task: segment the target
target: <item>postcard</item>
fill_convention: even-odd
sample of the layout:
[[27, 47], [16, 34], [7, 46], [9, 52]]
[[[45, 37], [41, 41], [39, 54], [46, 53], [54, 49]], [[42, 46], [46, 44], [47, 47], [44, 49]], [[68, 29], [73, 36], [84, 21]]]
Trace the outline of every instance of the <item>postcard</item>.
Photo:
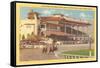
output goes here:
[[52, 64], [67, 63], [82, 62], [97, 61], [97, 6], [79, 5], [72, 5], [62, 4], [44, 3], [25, 2], [16, 2], [16, 1], [11, 3], [11, 20], [11, 32], [12, 30], [11, 37], [12, 37], [11, 44], [12, 42], [11, 49], [11, 65], [14, 66], [35, 65], [41, 65]]

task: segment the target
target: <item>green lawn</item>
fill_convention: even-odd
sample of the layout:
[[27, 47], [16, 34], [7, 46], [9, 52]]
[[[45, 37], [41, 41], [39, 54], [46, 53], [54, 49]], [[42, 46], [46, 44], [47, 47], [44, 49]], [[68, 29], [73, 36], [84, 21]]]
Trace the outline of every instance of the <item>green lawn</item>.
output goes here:
[[[89, 56], [89, 52], [90, 50], [80, 50], [76, 51], [72, 51], [62, 52], [62, 54], [69, 54], [76, 55], [80, 55]], [[94, 50], [91, 50], [91, 51], [91, 55], [94, 56]]]

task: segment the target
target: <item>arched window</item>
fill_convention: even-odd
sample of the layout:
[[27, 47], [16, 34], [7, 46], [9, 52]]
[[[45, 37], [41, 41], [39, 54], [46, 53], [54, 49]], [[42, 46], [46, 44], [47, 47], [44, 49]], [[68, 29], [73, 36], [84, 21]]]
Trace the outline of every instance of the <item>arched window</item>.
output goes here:
[[22, 40], [26, 39], [25, 38], [24, 34], [23, 36], [22, 34]]
[[31, 35], [32, 37], [34, 34], [34, 32], [32, 32]]
[[30, 34], [27, 34], [27, 39], [31, 38], [30, 37]]

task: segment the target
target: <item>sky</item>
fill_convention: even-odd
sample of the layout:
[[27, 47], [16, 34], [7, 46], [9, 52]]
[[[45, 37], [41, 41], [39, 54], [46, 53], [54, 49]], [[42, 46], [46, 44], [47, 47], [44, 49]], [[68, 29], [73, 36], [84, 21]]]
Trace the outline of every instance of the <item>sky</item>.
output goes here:
[[57, 9], [43, 8], [33, 8], [26, 7], [22, 7], [20, 11], [21, 16], [21, 20], [22, 19], [28, 18], [27, 17], [28, 12], [32, 9], [34, 13], [35, 12], [37, 12], [41, 15], [39, 16], [49, 16], [53, 14], [62, 14], [66, 16], [67, 16], [78, 19], [83, 19], [88, 21], [92, 21], [94, 18], [94, 11], [92, 10], [84, 10], [86, 11], [82, 10], [76, 10], [62, 9]]

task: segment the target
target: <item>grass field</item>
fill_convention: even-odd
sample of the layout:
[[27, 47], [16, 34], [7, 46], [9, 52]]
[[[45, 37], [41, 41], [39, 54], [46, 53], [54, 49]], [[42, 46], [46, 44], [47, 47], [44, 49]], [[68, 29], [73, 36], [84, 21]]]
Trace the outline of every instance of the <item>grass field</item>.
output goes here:
[[[89, 56], [89, 52], [90, 50], [80, 50], [76, 51], [72, 51], [62, 52], [62, 54], [67, 54], [76, 55], [80, 55]], [[91, 55], [92, 56], [94, 56], [94, 50], [91, 50]]]

